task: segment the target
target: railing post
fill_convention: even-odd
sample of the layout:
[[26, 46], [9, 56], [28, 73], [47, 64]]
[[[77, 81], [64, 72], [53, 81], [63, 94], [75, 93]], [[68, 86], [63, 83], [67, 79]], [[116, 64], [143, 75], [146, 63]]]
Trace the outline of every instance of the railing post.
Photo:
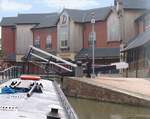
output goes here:
[[11, 74], [9, 69], [8, 72], [8, 80], [10, 78], [10, 74]]
[[7, 79], [7, 71], [5, 71], [4, 75], [5, 73], [5, 79]]
[[10, 78], [12, 79], [13, 78], [13, 74], [11, 73], [13, 73], [13, 69], [11, 67], [10, 72]]
[[5, 72], [3, 72], [3, 76], [5, 80], [6, 79], [5, 74]]
[[18, 76], [18, 71], [16, 66], [15, 71], [15, 78], [19, 77]]
[[4, 79], [4, 72], [2, 72], [2, 79]]
[[15, 67], [13, 67], [13, 78], [15, 78]]
[[14, 67], [14, 78], [16, 78], [16, 67]]
[[14, 66], [12, 69], [12, 78], [14, 78]]

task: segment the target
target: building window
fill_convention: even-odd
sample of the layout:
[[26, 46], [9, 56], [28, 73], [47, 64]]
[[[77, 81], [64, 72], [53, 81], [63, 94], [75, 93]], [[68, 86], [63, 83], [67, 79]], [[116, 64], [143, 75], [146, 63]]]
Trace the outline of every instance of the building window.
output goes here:
[[68, 48], [68, 33], [67, 28], [63, 27], [65, 28], [61, 28], [60, 35], [60, 47], [61, 49], [65, 49]]
[[94, 32], [95, 33], [91, 32], [89, 34], [88, 44], [90, 48], [91, 47], [93, 46], [93, 37], [94, 39], [94, 46], [96, 46], [96, 33]]
[[40, 48], [40, 37], [38, 35], [34, 41], [34, 46], [38, 48]]
[[46, 48], [48, 49], [52, 48], [52, 40], [51, 35], [48, 35], [46, 39]]
[[59, 46], [60, 50], [65, 51], [67, 50], [68, 52], [69, 48], [69, 23], [68, 25], [69, 19], [67, 14], [63, 14], [60, 18], [60, 21], [58, 27], [58, 37], [57, 37], [59, 40]]
[[67, 41], [68, 40], [62, 40], [61, 43], [61, 48], [67, 48], [68, 45], [66, 44], [68, 44]]

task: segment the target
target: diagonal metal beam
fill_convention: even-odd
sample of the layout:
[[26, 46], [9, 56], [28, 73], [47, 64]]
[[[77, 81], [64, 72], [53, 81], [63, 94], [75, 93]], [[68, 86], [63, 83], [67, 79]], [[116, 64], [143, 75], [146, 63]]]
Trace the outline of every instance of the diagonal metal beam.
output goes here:
[[[54, 62], [50, 61], [49, 63], [59, 67], [70, 72], [71, 72], [73, 71], [65, 67]], [[48, 60], [40, 56], [33, 53], [30, 53], [31, 55], [35, 57], [45, 61], [48, 62]]]
[[32, 49], [39, 52], [51, 57], [62, 62], [67, 64], [68, 65], [72, 66], [73, 67], [77, 67], [77, 65], [67, 61], [61, 58], [46, 52], [40, 49], [33, 46], [30, 46]]

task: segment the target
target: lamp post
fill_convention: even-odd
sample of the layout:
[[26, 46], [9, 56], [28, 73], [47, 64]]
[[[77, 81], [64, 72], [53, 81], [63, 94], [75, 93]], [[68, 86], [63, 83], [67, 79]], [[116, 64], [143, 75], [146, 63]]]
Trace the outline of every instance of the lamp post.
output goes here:
[[91, 21], [92, 27], [92, 78], [95, 78], [95, 50], [94, 52], [95, 48], [95, 42], [96, 38], [95, 27], [95, 13], [93, 13], [95, 12], [91, 13], [92, 17]]

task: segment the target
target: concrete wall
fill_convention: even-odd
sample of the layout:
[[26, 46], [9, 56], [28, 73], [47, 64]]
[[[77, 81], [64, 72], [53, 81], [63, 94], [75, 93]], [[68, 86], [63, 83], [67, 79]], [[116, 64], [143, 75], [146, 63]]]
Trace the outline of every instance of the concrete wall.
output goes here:
[[120, 26], [119, 19], [116, 13], [112, 11], [108, 18], [107, 19], [107, 40], [108, 42], [119, 41], [121, 40], [121, 35]]
[[127, 104], [139, 106], [150, 106], [150, 101], [149, 101], [135, 97], [132, 96], [121, 92], [112, 90], [102, 87], [92, 84], [88, 83], [88, 82], [71, 78], [67, 78], [65, 77], [63, 81], [63, 88], [64, 92], [67, 96], [71, 96], [81, 98], [91, 99], [94, 100], [110, 102], [116, 103]]
[[76, 23], [75, 22], [71, 20], [70, 23], [70, 51], [73, 52], [79, 52], [83, 46], [83, 33], [82, 24]]
[[30, 45], [33, 45], [33, 32], [32, 34], [31, 28], [35, 27], [33, 26], [35, 25], [17, 25], [16, 28], [16, 53], [20, 55], [21, 53], [21, 55], [25, 54], [28, 50]]
[[34, 44], [34, 40], [38, 37], [40, 37], [40, 48], [46, 50], [47, 50], [46, 47], [46, 40], [48, 35], [51, 35], [52, 45], [52, 46], [51, 50], [55, 50], [56, 52], [57, 46], [57, 28], [55, 27], [51, 27], [53, 28], [45, 28], [35, 29], [31, 30], [33, 31], [33, 42]]
[[140, 21], [138, 25], [139, 25], [139, 29], [138, 30], [139, 32], [137, 33], [141, 33], [144, 32], [144, 25], [143, 21]]
[[124, 15], [124, 28], [125, 32], [124, 30], [125, 36], [125, 41], [127, 41], [133, 38], [133, 36], [134, 38], [136, 34], [135, 25], [135, 20], [144, 13], [143, 12], [142, 10], [125, 10]]
[[[64, 11], [60, 17], [60, 21], [58, 22], [57, 29], [58, 33], [57, 37], [58, 43], [57, 42], [58, 47], [59, 48], [57, 48], [59, 52], [63, 52], [60, 50], [60, 39], [61, 35], [60, 37], [61, 28], [66, 28], [66, 32], [68, 32], [67, 34], [68, 44], [69, 50], [64, 52], [70, 52], [74, 53], [80, 51], [80, 50], [83, 46], [83, 38], [82, 25], [74, 22], [68, 15], [67, 12]], [[62, 22], [61, 20], [63, 15], [66, 15], [67, 17], [67, 22], [64, 24], [60, 23]]]

